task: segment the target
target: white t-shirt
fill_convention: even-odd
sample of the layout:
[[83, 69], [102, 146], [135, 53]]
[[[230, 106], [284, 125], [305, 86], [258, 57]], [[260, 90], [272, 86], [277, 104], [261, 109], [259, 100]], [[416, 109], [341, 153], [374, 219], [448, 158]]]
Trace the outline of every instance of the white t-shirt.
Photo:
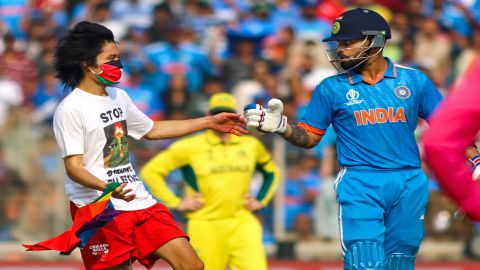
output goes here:
[[[92, 94], [77, 88], [64, 98], [55, 111], [53, 125], [55, 136], [63, 157], [82, 154], [85, 168], [96, 177], [106, 182], [128, 183], [126, 188], [131, 188], [136, 197], [133, 201], [127, 202], [123, 200], [111, 198], [116, 210], [135, 210], [144, 209], [153, 205], [157, 202], [146, 189], [134, 170], [129, 160], [129, 154], [126, 134], [137, 140], [141, 138], [153, 128], [154, 122], [138, 109], [124, 90], [112, 87], [107, 87], [108, 96], [100, 96]], [[80, 207], [90, 203], [98, 197], [102, 192], [85, 187], [67, 177], [65, 184], [67, 194], [70, 200]]]

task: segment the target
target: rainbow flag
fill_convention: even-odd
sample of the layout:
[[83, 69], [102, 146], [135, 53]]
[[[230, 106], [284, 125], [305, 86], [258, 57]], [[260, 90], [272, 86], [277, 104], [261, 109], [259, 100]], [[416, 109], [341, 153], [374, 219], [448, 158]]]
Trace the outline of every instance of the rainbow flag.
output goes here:
[[121, 184], [115, 183], [109, 183], [101, 196], [91, 203], [78, 209], [74, 218], [73, 225], [65, 232], [53, 238], [31, 245], [21, 244], [26, 248], [26, 251], [57, 250], [63, 255], [68, 255], [77, 247], [84, 247], [97, 230], [105, 226], [121, 213], [115, 210], [113, 205], [110, 199], [113, 191]]

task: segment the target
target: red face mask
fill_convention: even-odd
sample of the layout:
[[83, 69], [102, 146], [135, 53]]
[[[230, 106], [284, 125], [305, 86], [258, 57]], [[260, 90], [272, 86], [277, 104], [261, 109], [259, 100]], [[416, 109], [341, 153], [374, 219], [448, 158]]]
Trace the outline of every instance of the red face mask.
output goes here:
[[122, 70], [123, 66], [120, 60], [114, 60], [99, 65], [102, 71], [100, 73], [96, 74], [95, 75], [98, 80], [108, 86], [117, 84], [119, 83], [122, 76]]

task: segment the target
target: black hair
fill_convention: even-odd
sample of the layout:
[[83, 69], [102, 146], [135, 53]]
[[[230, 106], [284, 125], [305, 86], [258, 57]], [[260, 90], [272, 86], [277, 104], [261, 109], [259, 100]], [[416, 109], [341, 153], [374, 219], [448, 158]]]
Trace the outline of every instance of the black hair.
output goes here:
[[77, 87], [84, 75], [81, 66], [81, 62], [85, 61], [87, 65], [92, 66], [96, 65], [96, 58], [101, 52], [103, 45], [107, 42], [115, 42], [113, 32], [102, 25], [85, 21], [82, 21], [74, 26], [67, 34], [58, 41], [55, 51], [54, 62], [54, 66], [57, 78], [64, 84], [64, 90], [66, 91]]

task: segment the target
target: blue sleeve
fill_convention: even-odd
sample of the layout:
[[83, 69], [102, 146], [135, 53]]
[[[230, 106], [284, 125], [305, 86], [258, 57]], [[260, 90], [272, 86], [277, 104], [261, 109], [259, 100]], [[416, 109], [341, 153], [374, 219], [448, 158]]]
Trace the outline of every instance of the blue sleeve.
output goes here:
[[325, 130], [329, 127], [332, 121], [333, 117], [333, 99], [332, 95], [333, 93], [324, 80], [315, 89], [309, 103], [303, 116], [300, 121], [310, 126], [318, 129]]
[[424, 119], [428, 119], [439, 103], [442, 99], [442, 95], [432, 81], [425, 75], [423, 75], [425, 78], [425, 84], [423, 88], [420, 98], [419, 116]]

